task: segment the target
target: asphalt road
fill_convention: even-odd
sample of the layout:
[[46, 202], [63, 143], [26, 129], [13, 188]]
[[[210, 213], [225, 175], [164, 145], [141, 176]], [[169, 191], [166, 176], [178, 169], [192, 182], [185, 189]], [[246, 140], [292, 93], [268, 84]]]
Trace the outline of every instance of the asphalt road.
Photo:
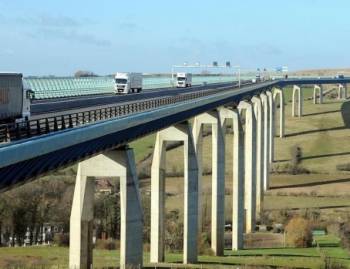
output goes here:
[[238, 83], [215, 83], [217, 84], [198, 85], [187, 88], [167, 88], [143, 90], [141, 93], [135, 93], [124, 95], [104, 94], [98, 95], [67, 98], [61, 98], [41, 100], [37, 100], [32, 103], [31, 108], [32, 118], [46, 116], [64, 114], [85, 110], [91, 110], [101, 108], [115, 104], [125, 103], [134, 101], [145, 100], [154, 98], [179, 95], [203, 90], [234, 87]]

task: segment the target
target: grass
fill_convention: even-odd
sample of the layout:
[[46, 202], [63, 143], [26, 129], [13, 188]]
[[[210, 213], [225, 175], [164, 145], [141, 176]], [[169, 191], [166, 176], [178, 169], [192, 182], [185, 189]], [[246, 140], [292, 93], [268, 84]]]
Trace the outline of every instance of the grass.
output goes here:
[[[199, 256], [199, 264], [187, 267], [191, 268], [211, 268], [215, 267], [219, 264], [224, 265], [233, 265], [237, 264], [256, 265], [283, 266], [287, 268], [322, 268], [323, 262], [322, 257], [325, 255], [335, 261], [344, 264], [350, 268], [350, 255], [344, 250], [339, 247], [339, 238], [327, 235], [325, 236], [319, 236], [315, 238], [319, 246], [311, 248], [279, 248], [257, 249], [251, 249], [236, 251], [225, 250], [225, 257]], [[59, 268], [65, 268], [68, 264], [68, 248], [58, 247], [29, 247], [25, 248], [0, 248], [0, 265], [2, 269], [16, 264], [22, 268]], [[98, 250], [94, 249], [94, 268], [111, 267], [116, 267], [119, 263], [119, 251]], [[182, 254], [170, 253], [166, 253], [166, 266], [172, 263], [172, 268], [179, 266], [182, 262]], [[144, 260], [145, 266], [153, 268], [149, 263], [149, 252], [144, 253]]]

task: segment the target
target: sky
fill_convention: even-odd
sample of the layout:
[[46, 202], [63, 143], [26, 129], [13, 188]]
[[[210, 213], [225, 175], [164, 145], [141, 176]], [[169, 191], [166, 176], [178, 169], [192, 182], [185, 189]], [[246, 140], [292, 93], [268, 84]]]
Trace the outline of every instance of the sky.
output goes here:
[[71, 75], [77, 70], [89, 70], [101, 75], [114, 73], [118, 71], [153, 72], [170, 72], [173, 64], [193, 63], [210, 64], [214, 61], [221, 63], [228, 61], [243, 68], [247, 68], [288, 66], [290, 70], [321, 68], [342, 68], [350, 66], [349, 46], [350, 42], [350, 0], [296, 0], [290, 1], [262, 0], [179, 0], [175, 1], [157, 0], [93, 0], [0, 0], [0, 71], [22, 72], [26, 75]]

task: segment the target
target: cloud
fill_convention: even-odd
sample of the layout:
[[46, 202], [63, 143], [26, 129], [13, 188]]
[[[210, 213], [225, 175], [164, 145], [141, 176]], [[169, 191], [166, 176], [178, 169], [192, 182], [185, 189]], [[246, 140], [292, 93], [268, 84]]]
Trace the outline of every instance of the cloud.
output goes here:
[[26, 17], [16, 18], [15, 21], [20, 24], [30, 25], [34, 25], [46, 27], [65, 28], [78, 27], [82, 25], [82, 21], [67, 16], [57, 15], [54, 16], [46, 14], [43, 14], [34, 16], [28, 17]]
[[137, 30], [135, 29], [139, 28], [138, 24], [137, 24], [133, 22], [121, 22], [119, 25], [120, 28], [126, 30]]
[[106, 47], [111, 45], [111, 42], [108, 40], [102, 39], [95, 36], [91, 34], [79, 33], [78, 31], [74, 30], [56, 29], [40, 28], [37, 32], [33, 33], [28, 33], [28, 37], [29, 36], [33, 38], [42, 38], [47, 39], [49, 38], [54, 39], [58, 39], [72, 42], [73, 41], [80, 43], [92, 45], [102, 47]]

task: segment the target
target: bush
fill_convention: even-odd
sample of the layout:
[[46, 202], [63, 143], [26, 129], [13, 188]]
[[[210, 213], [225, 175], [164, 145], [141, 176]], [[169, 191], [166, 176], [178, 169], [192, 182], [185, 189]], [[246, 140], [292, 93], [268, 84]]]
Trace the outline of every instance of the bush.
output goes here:
[[341, 245], [345, 248], [349, 250], [350, 250], [350, 225], [349, 223], [345, 223], [340, 226], [340, 231]]
[[209, 235], [208, 234], [204, 232], [205, 233], [202, 233], [198, 241], [198, 253], [201, 255], [212, 255], [214, 254], [211, 248], [210, 243]]
[[110, 250], [114, 250], [118, 249], [120, 245], [119, 242], [119, 241], [112, 239], [102, 240], [104, 239], [99, 239], [96, 241], [95, 248], [97, 249]]
[[285, 163], [286, 164], [281, 164], [273, 165], [271, 168], [271, 173], [280, 174], [290, 174], [294, 175], [303, 174], [309, 174], [310, 172], [309, 170], [297, 164]]
[[88, 77], [96, 77], [97, 75], [90, 71], [87, 71], [79, 70], [75, 72], [74, 76], [75, 78]]
[[301, 163], [302, 155], [302, 151], [301, 147], [300, 147], [296, 145], [290, 148], [291, 160], [293, 166], [296, 166]]
[[350, 171], [350, 163], [345, 163], [347, 164], [340, 164], [336, 166], [337, 170], [342, 171]]
[[56, 233], [54, 236], [53, 240], [56, 245], [61, 247], [65, 246], [69, 246], [69, 234], [67, 233]]
[[309, 221], [306, 219], [297, 216], [292, 218], [287, 225], [285, 229], [286, 231], [286, 241], [289, 246], [296, 247], [308, 247], [312, 245], [312, 233]]
[[165, 233], [165, 245], [167, 249], [171, 252], [173, 252], [178, 251], [183, 249], [183, 223], [180, 219], [180, 215], [179, 210], [174, 210], [166, 214]]
[[141, 179], [146, 179], [151, 177], [151, 170], [150, 165], [146, 166], [147, 165], [143, 165], [143, 167], [142, 165], [138, 172], [138, 178]]

